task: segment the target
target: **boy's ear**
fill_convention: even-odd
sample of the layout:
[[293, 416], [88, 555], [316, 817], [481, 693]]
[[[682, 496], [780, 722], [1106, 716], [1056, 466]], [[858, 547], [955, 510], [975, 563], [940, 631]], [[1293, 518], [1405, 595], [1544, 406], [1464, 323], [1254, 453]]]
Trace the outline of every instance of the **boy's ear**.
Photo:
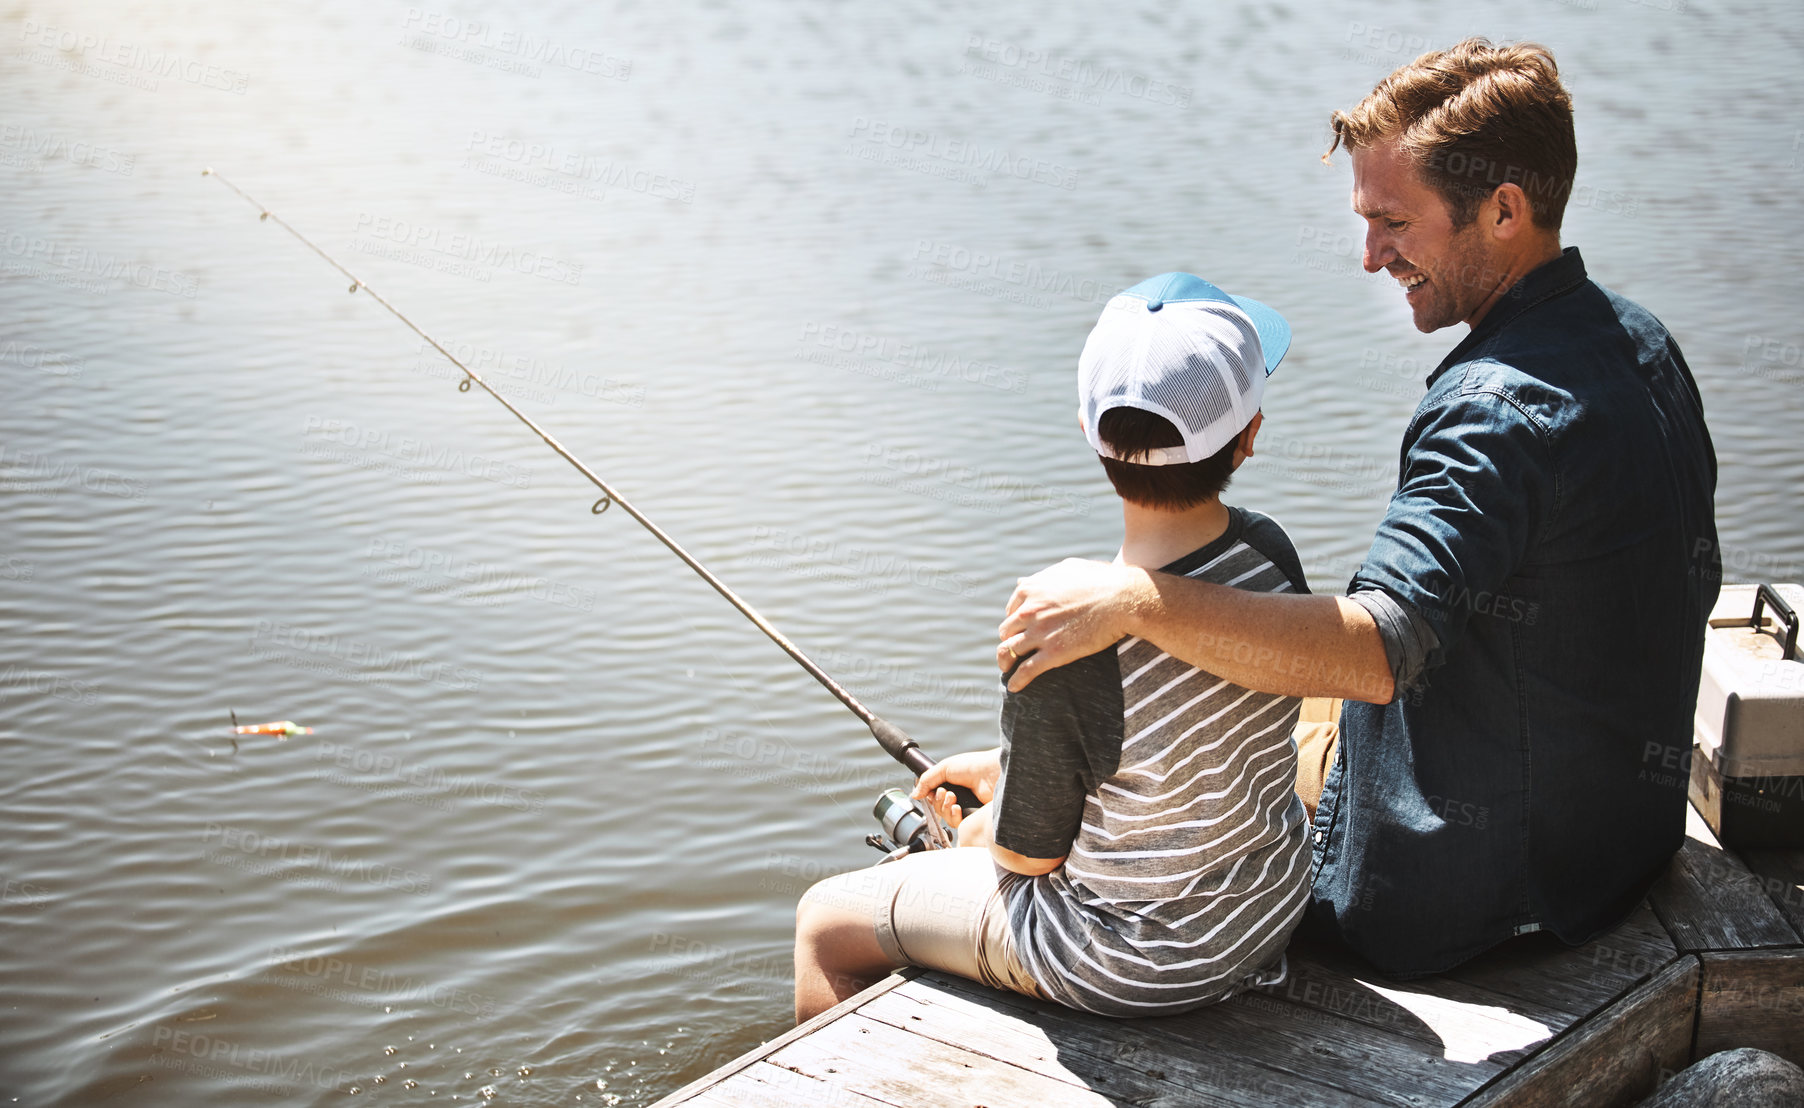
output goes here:
[[1263, 412], [1259, 411], [1237, 437], [1234, 458], [1235, 468], [1255, 454], [1254, 446], [1257, 435], [1263, 424]]

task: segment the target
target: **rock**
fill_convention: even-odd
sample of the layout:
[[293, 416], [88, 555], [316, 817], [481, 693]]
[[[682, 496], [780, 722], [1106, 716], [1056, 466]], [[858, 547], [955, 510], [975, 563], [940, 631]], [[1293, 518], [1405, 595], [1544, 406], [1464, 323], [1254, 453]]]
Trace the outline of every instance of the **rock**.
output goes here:
[[1691, 1065], [1666, 1083], [1650, 1098], [1642, 1102], [1639, 1108], [1804, 1108], [1804, 1069], [1772, 1053], [1752, 1048], [1739, 1048], [1713, 1054]]

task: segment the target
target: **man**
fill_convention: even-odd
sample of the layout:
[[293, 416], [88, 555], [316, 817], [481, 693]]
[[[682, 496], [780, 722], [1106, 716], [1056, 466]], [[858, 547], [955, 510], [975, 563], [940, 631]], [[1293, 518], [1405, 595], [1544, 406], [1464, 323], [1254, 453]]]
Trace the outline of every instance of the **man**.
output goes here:
[[1397, 69], [1352, 111], [1333, 114], [1334, 145], [1352, 153], [1354, 210], [1367, 222], [1364, 268], [1396, 277], [1422, 332], [1465, 322], [1471, 330], [1433, 373], [1403, 440], [1398, 485], [1369, 553], [1343, 597], [1253, 594], [1128, 567], [1069, 560], [1020, 583], [1000, 630], [999, 666], [1016, 667], [1010, 689], [1129, 634], [1249, 688], [1290, 695], [1346, 698], [1313, 825], [1313, 921], [1386, 970], [1403, 976], [1445, 970], [1514, 935], [1545, 929], [1576, 945], [1612, 928], [1630, 912], [1683, 839], [1684, 785], [1657, 771], [1659, 760], [1689, 748], [1704, 626], [1721, 578], [1713, 520], [1715, 460], [1695, 383], [1673, 339], [1646, 310], [1590, 282], [1576, 248], [1561, 249], [1559, 227], [1577, 164], [1570, 103], [1546, 48], [1470, 40]]

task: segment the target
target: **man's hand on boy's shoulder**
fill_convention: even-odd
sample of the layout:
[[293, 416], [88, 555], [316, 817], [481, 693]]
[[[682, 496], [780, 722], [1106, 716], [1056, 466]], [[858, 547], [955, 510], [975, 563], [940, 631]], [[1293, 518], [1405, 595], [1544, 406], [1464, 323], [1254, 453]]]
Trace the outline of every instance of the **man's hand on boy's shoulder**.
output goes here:
[[1131, 633], [1129, 623], [1141, 594], [1152, 590], [1146, 570], [1115, 563], [1069, 558], [1019, 581], [1008, 603], [1007, 616], [999, 627], [998, 666], [1005, 673], [1015, 668], [1007, 686], [1010, 692], [1020, 692], [1041, 673], [1098, 652]]

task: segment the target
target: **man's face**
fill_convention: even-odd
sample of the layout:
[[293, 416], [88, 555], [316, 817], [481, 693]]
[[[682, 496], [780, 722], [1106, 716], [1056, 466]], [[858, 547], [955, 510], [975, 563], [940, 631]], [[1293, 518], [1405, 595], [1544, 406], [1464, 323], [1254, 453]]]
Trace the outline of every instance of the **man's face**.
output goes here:
[[1367, 272], [1387, 271], [1403, 285], [1416, 327], [1425, 334], [1461, 321], [1474, 324], [1501, 290], [1497, 286], [1507, 280], [1503, 266], [1492, 264], [1492, 243], [1484, 231], [1483, 206], [1478, 219], [1455, 231], [1450, 210], [1441, 196], [1425, 183], [1393, 140], [1353, 150], [1353, 209], [1367, 221], [1363, 263]]

